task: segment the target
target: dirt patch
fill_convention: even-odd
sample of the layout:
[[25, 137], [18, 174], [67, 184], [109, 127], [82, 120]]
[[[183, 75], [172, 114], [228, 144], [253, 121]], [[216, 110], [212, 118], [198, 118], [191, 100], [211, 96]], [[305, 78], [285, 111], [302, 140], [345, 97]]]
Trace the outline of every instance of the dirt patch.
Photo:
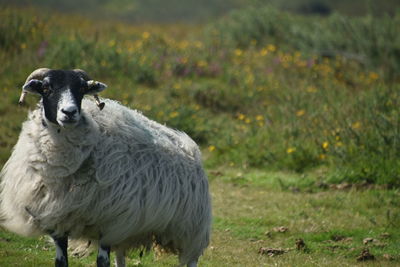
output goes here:
[[356, 259], [358, 260], [356, 261], [368, 261], [375, 260], [375, 256], [370, 253], [369, 250], [370, 249], [365, 248], [361, 253]]
[[306, 245], [303, 239], [299, 238], [300, 239], [296, 239], [295, 246], [296, 244], [296, 249], [299, 250], [304, 250], [306, 249]]
[[275, 227], [272, 229], [274, 232], [283, 233], [287, 232], [289, 229], [288, 227], [282, 226], [278, 226], [280, 227]]
[[7, 242], [7, 243], [11, 241], [11, 239], [7, 238], [1, 238], [0, 236], [0, 242]]
[[271, 257], [278, 256], [276, 255], [281, 255], [289, 251], [287, 249], [279, 248], [269, 248], [261, 247], [259, 250], [259, 254], [263, 255], [267, 255]]

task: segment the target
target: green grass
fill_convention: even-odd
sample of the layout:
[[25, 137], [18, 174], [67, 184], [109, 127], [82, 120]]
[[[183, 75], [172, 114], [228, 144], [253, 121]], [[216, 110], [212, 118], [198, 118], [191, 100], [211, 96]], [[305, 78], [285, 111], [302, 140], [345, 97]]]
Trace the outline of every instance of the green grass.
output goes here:
[[[377, 190], [358, 191], [354, 190], [344, 191], [319, 191], [312, 193], [280, 190], [278, 186], [242, 185], [221, 183], [214, 180], [212, 184], [214, 201], [215, 224], [214, 228], [217, 236], [229, 236], [229, 248], [219, 245], [221, 250], [236, 248], [236, 251], [241, 251], [236, 258], [229, 253], [229, 263], [245, 266], [261, 266], [269, 264], [275, 264], [279, 266], [352, 266], [357, 264], [355, 259], [364, 246], [362, 240], [367, 237], [375, 238], [387, 244], [383, 247], [370, 246], [370, 250], [379, 260], [379, 265], [395, 265], [399, 263], [382, 260], [382, 255], [386, 253], [399, 256], [398, 205], [398, 191], [389, 192]], [[286, 254], [270, 258], [266, 256], [257, 256], [256, 251], [259, 247], [285, 248], [294, 249]], [[304, 252], [295, 251], [295, 241], [301, 237], [305, 242], [308, 249]], [[289, 230], [284, 233], [274, 232], [273, 228], [285, 225]], [[276, 174], [284, 181], [293, 179], [293, 174]], [[333, 236], [341, 236], [351, 238], [347, 241], [334, 241]], [[380, 235], [386, 232], [390, 233], [390, 239], [380, 239]], [[270, 173], [264, 176], [259, 175], [260, 179], [269, 179]]]
[[[344, 190], [324, 190], [316, 189], [312, 192], [285, 190], [272, 181], [278, 178], [288, 183], [294, 179], [302, 179], [298, 175], [291, 173], [265, 173], [251, 171], [241, 176], [254, 182], [242, 184], [227, 180], [228, 173], [234, 173], [235, 170], [226, 169], [227, 178], [221, 179], [220, 173], [210, 174], [210, 186], [212, 194], [214, 219], [213, 225], [212, 242], [200, 261], [201, 266], [359, 266], [396, 266], [400, 264], [400, 192], [396, 190], [383, 190], [379, 189], [361, 190], [350, 189]], [[0, 266], [34, 266], [51, 265], [55, 248], [44, 237], [37, 239], [23, 238], [1, 231], [0, 236]], [[144, 255], [138, 266], [171, 266], [177, 263], [177, 257], [169, 255], [156, 255], [151, 252]], [[288, 249], [286, 254], [271, 257], [257, 253], [261, 247]], [[95, 252], [91, 256], [79, 259], [70, 257], [73, 266], [95, 266]], [[356, 259], [366, 246], [377, 260], [359, 264]], [[128, 266], [135, 266], [140, 259], [138, 251], [129, 253]], [[306, 243], [306, 250], [296, 250], [295, 244], [300, 237]], [[285, 226], [289, 229], [283, 233], [274, 231], [275, 227]], [[366, 245], [362, 244], [365, 238], [372, 238], [377, 240]], [[385, 259], [385, 254], [391, 255], [392, 260]]]

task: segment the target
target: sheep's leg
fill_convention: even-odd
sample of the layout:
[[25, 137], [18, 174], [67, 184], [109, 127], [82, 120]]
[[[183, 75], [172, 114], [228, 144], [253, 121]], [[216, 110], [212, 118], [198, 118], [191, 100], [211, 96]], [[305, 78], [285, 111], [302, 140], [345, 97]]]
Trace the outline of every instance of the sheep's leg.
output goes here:
[[97, 259], [97, 267], [110, 267], [110, 246], [100, 245], [99, 246], [99, 247]]
[[68, 237], [66, 236], [62, 236], [64, 237], [52, 237], [54, 241], [56, 248], [56, 254], [55, 263], [55, 267], [67, 267], [68, 265], [68, 257], [67, 253], [68, 241]]
[[123, 267], [127, 266], [125, 264], [125, 251], [121, 249], [117, 249], [116, 251], [116, 255], [115, 262], [116, 267]]
[[197, 267], [197, 260], [195, 261], [189, 262], [187, 266], [188, 267]]

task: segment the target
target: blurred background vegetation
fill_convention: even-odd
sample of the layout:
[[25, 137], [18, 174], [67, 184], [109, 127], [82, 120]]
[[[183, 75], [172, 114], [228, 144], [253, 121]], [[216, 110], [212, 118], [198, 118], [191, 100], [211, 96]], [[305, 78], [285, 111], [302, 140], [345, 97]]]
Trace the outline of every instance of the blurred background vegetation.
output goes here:
[[258, 8], [268, 5], [284, 11], [289, 11], [293, 13], [309, 15], [311, 14], [328, 15], [336, 12], [344, 15], [359, 16], [370, 14], [375, 16], [390, 15], [394, 15], [400, 4], [397, 0], [382, 0], [378, 1], [366, 0], [354, 0], [352, 1], [340, 0], [333, 1], [329, 0], [289, 0], [285, 1], [277, 0], [203, 0], [199, 1], [193, 0], [105, 0], [71, 0], [67, 1], [45, 0], [0, 0], [2, 4], [11, 4], [17, 6], [32, 6], [72, 13], [77, 13], [95, 18], [117, 18], [127, 21], [139, 23], [158, 22], [177, 22], [200, 23], [206, 22], [226, 14], [235, 9], [240, 9], [252, 6]]
[[382, 184], [389, 187], [400, 187], [400, 76], [400, 13], [398, 0], [370, 1], [296, 1], [218, 0], [196, 1], [127, 0], [13, 1], [0, 0], [0, 93], [0, 163], [4, 164], [15, 142], [28, 109], [33, 107], [38, 98], [30, 97], [28, 107], [20, 108], [16, 106], [21, 86], [30, 72], [39, 67], [60, 68], [82, 68], [94, 77], [110, 85], [102, 96], [115, 99], [133, 108], [139, 109], [152, 119], [187, 132], [202, 146], [207, 167], [211, 169], [226, 168], [280, 170], [317, 174], [318, 182], [338, 183], [342, 182]]

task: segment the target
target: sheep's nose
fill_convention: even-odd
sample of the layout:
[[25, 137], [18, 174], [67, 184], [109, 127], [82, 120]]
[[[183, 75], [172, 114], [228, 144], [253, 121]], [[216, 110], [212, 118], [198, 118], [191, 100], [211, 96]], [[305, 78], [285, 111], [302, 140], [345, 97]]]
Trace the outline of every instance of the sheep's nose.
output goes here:
[[63, 107], [61, 110], [64, 114], [70, 118], [74, 116], [77, 112], [77, 109], [75, 108], [70, 107], [65, 109]]

